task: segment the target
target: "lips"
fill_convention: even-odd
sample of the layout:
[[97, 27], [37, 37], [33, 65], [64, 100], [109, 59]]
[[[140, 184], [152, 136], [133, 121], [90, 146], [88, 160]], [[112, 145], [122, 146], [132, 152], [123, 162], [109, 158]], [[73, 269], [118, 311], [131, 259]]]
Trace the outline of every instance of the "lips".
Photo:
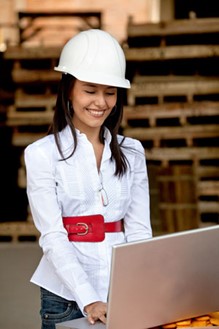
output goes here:
[[92, 116], [97, 117], [102, 117], [104, 115], [105, 111], [106, 110], [95, 110], [87, 109], [87, 110]]

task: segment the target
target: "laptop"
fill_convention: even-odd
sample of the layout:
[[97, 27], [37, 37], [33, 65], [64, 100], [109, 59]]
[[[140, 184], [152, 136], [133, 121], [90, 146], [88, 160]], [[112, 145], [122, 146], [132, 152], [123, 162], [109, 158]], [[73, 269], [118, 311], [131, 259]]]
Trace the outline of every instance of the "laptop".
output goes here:
[[78, 319], [57, 324], [56, 329], [146, 329], [185, 319], [207, 314], [214, 311], [219, 311], [219, 224], [209, 227], [196, 229], [160, 236], [147, 240], [113, 246], [111, 274], [107, 319], [106, 325], [100, 322], [90, 326], [86, 318]]

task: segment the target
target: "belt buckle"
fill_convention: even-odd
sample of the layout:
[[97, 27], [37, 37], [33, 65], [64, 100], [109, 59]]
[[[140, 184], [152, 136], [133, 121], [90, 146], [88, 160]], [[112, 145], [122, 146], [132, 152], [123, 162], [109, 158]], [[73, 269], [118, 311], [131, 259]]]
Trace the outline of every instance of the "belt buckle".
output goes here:
[[87, 235], [89, 231], [89, 227], [88, 224], [81, 222], [80, 222], [75, 225], [80, 226], [84, 226], [85, 230], [85, 232], [80, 233], [76, 233], [78, 236], [82, 236]]

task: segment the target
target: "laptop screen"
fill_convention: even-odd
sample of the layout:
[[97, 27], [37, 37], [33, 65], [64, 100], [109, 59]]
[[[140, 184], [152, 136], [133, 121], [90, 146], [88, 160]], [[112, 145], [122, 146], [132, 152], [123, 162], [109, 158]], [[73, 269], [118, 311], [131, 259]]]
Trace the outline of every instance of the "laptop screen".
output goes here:
[[[210, 313], [219, 309], [219, 225], [211, 227], [191, 230], [162, 236], [143, 241], [113, 246], [111, 277], [107, 318], [107, 326], [100, 323], [91, 326], [95, 329], [143, 329], [155, 327], [160, 325]], [[71, 321], [58, 325], [57, 328], [87, 329], [91, 327], [85, 318]]]
[[219, 309], [219, 226], [215, 226], [202, 229], [196, 229], [153, 238], [149, 240], [123, 245], [115, 246], [113, 252], [112, 271], [108, 317], [108, 324], [107, 329], [119, 329], [123, 328], [130, 329], [138, 329], [149, 328], [171, 322], [205, 314]]

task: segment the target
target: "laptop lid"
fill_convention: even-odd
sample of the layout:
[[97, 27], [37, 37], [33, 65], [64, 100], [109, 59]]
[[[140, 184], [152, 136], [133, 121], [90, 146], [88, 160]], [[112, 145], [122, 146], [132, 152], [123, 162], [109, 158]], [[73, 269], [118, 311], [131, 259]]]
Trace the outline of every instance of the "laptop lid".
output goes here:
[[[107, 327], [100, 323], [93, 325], [92, 328], [97, 329], [119, 329], [123, 328], [130, 329], [141, 329], [150, 328], [164, 324], [209, 313], [219, 309], [219, 225], [210, 227], [191, 230], [157, 237], [148, 240], [113, 246], [111, 278], [109, 297], [107, 320]], [[86, 329], [91, 327], [86, 327], [86, 318], [66, 322], [67, 327], [57, 326], [57, 329], [64, 329], [68, 328], [77, 329]]]

